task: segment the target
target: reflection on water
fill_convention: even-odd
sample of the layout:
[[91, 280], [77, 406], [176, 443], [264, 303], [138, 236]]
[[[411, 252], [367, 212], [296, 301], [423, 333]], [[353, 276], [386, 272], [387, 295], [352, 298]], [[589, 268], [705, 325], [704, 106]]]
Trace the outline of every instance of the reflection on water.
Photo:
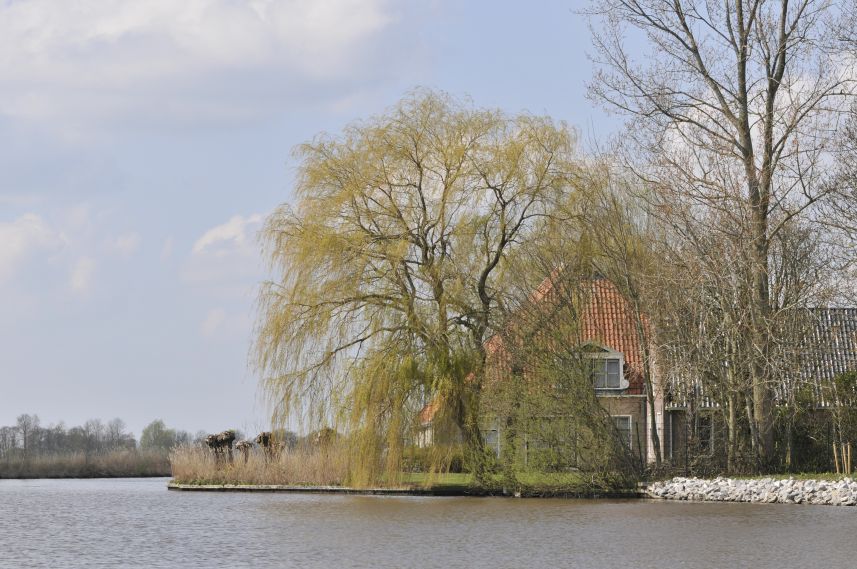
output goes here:
[[552, 567], [598, 568], [821, 567], [857, 567], [857, 508], [807, 506], [657, 502], [473, 498], [379, 497], [320, 495], [167, 492], [165, 479], [125, 479], [121, 480], [0, 481], [0, 567], [141, 567], [212, 568], [216, 567], [421, 568], [483, 567], [487, 568]]

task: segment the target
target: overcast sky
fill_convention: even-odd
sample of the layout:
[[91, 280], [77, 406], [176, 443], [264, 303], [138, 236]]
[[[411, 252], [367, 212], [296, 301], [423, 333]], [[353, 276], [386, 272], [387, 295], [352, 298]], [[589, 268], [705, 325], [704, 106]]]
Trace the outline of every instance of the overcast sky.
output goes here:
[[350, 121], [383, 111], [411, 88], [425, 86], [472, 97], [477, 105], [548, 114], [578, 127], [584, 137], [603, 139], [618, 124], [584, 98], [590, 74], [588, 26], [575, 12], [582, 0], [530, 2], [335, 0], [5, 0], [0, 9], [0, 425], [12, 424], [20, 413], [37, 413], [44, 423], [78, 424], [88, 419], [122, 417], [136, 434], [156, 416], [177, 429], [214, 431], [234, 426], [253, 433], [267, 423], [267, 408], [258, 396], [257, 379], [247, 365], [257, 285], [264, 275], [255, 235], [266, 214], [291, 197], [295, 163], [290, 157], [292, 147], [322, 131], [335, 132]]

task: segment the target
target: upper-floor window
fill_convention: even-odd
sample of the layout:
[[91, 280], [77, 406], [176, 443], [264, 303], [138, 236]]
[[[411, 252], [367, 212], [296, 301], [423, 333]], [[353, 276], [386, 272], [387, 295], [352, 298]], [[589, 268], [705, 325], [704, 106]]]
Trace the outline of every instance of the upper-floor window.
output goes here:
[[625, 375], [624, 354], [614, 349], [594, 343], [584, 344], [585, 356], [588, 360], [590, 376], [593, 385], [596, 390], [626, 390], [629, 386], [629, 382]]
[[607, 358], [594, 358], [592, 361], [592, 375], [594, 383], [596, 389], [618, 389], [622, 388], [622, 377], [621, 362], [619, 358], [605, 357]]

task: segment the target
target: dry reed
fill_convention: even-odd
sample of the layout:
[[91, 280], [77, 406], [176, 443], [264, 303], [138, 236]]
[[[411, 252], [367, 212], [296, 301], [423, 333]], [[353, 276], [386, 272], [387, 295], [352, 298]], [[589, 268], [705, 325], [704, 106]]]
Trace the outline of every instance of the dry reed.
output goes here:
[[240, 452], [234, 452], [234, 461], [230, 464], [225, 459], [218, 461], [208, 449], [196, 446], [184, 446], [174, 449], [170, 456], [173, 477], [176, 482], [191, 484], [255, 484], [340, 486], [347, 484], [349, 469], [348, 451], [336, 444], [325, 448], [301, 448], [284, 451], [269, 461], [258, 447], [250, 452], [246, 464]]
[[116, 450], [101, 454], [87, 454], [82, 452], [64, 453], [30, 456], [6, 457], [0, 461], [0, 478], [88, 478], [111, 477], [142, 477], [169, 476], [170, 470], [167, 453], [160, 451], [128, 450]]

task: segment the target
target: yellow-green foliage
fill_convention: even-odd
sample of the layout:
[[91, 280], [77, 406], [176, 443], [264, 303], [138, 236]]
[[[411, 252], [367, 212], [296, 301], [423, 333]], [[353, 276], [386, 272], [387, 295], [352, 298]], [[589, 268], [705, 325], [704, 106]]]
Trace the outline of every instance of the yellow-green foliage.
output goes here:
[[443, 401], [439, 422], [453, 423], [471, 449], [482, 447], [478, 424], [485, 342], [503, 319], [510, 272], [509, 255], [550, 235], [545, 221], [567, 197], [574, 182], [573, 135], [564, 125], [526, 114], [509, 116], [499, 111], [479, 109], [440, 93], [417, 91], [383, 115], [348, 127], [338, 136], [322, 136], [296, 149], [300, 163], [294, 203], [281, 206], [267, 221], [263, 234], [265, 251], [276, 277], [261, 289], [255, 356], [278, 421], [332, 424], [349, 435], [354, 480], [366, 481], [398, 473], [402, 447], [415, 437], [419, 409], [430, 401]]

